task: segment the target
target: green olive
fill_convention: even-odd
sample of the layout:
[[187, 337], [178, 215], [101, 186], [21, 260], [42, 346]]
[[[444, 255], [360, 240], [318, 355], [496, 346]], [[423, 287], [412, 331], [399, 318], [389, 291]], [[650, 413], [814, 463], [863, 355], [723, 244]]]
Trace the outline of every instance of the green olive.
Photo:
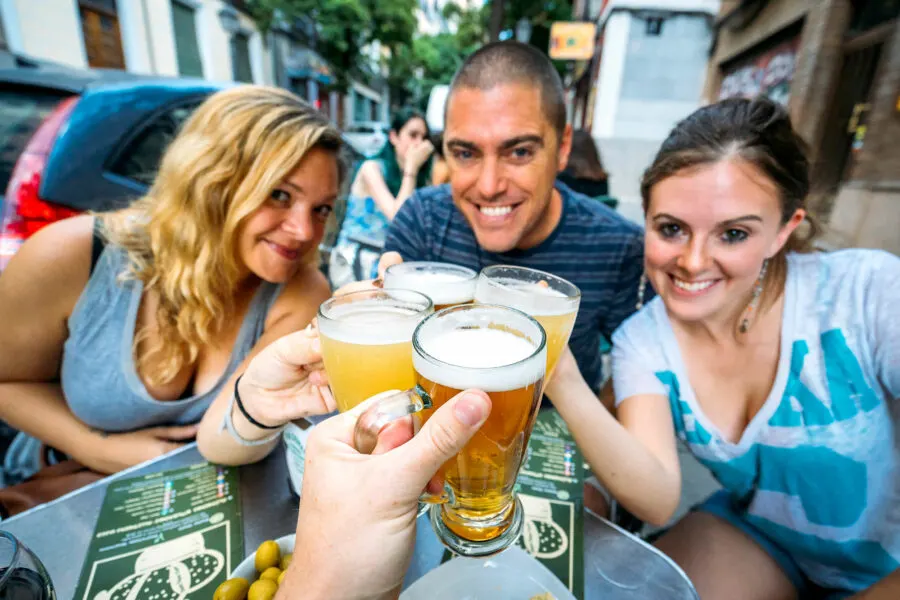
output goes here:
[[288, 553], [282, 556], [280, 564], [280, 568], [282, 571], [286, 571], [292, 560], [293, 555], [292, 553]]
[[282, 571], [278, 577], [277, 582], [279, 586], [283, 583], [283, 581], [287, 573], [286, 569], [285, 571]]
[[214, 593], [213, 600], [246, 600], [250, 584], [245, 578], [233, 578], [225, 581], [217, 587]]
[[265, 571], [261, 573], [259, 579], [262, 580], [266, 579], [271, 580], [277, 582], [278, 578], [282, 571], [277, 567], [268, 567]]
[[248, 596], [248, 600], [272, 600], [277, 592], [278, 586], [276, 582], [268, 579], [259, 579], [250, 586]]
[[255, 570], [260, 573], [271, 567], [278, 567], [281, 558], [279, 545], [275, 541], [269, 540], [263, 542], [258, 548], [255, 555]]

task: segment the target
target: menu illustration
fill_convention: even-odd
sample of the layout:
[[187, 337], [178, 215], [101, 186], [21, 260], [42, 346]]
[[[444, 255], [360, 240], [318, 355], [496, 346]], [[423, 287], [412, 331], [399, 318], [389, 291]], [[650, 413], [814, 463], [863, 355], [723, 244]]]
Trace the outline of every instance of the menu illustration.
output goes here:
[[74, 598], [81, 600], [111, 600], [211, 598], [216, 588], [243, 558], [243, 538], [237, 469], [203, 463], [183, 468], [117, 481], [108, 487]]
[[541, 410], [529, 443], [528, 451], [517, 481], [517, 490], [525, 512], [524, 532], [517, 543], [539, 560], [561, 580], [578, 599], [584, 596], [583, 537], [583, 459], [564, 421], [555, 410]]

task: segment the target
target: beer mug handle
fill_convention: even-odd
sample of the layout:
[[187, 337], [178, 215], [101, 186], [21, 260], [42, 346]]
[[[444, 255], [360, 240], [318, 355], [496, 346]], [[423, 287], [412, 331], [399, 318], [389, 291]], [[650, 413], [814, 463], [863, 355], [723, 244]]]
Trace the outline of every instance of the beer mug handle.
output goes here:
[[402, 392], [394, 393], [376, 400], [364, 411], [357, 421], [354, 431], [354, 445], [357, 451], [363, 454], [371, 454], [377, 445], [378, 437], [387, 425], [402, 418], [432, 407], [432, 401], [429, 395], [419, 384], [413, 388]]

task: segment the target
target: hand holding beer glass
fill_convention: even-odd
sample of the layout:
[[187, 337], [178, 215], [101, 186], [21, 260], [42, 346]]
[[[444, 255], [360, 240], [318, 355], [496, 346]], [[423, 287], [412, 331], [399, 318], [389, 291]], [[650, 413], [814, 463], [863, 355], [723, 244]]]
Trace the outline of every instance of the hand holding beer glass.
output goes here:
[[485, 268], [480, 273], [475, 293], [475, 302], [480, 303], [501, 305], [515, 308], [531, 316], [541, 324], [547, 335], [547, 363], [546, 380], [549, 380], [562, 351], [568, 343], [577, 315], [582, 293], [577, 287], [566, 280], [546, 272], [524, 267], [498, 265]]
[[323, 360], [331, 388], [340, 412], [345, 412], [370, 397], [388, 390], [407, 389], [415, 384], [411, 347], [413, 332], [422, 319], [433, 312], [433, 305], [429, 298], [417, 292], [406, 290], [367, 290], [333, 297], [321, 305], [317, 316]]
[[445, 463], [437, 475], [445, 483], [441, 495], [424, 495], [422, 500], [434, 504], [431, 510], [432, 525], [442, 542], [457, 554], [464, 556], [485, 556], [501, 551], [513, 543], [521, 533], [524, 521], [523, 508], [512, 493], [537, 414], [546, 364], [546, 337], [540, 324], [524, 313], [508, 307], [470, 304], [446, 309], [424, 319], [413, 334], [413, 363], [416, 374], [416, 386], [404, 392], [377, 400], [360, 417], [355, 430], [355, 445], [360, 452], [372, 452], [379, 434], [390, 422], [411, 414], [425, 423], [438, 408], [464, 389], [484, 390], [492, 400], [492, 411], [486, 422], [459, 454]]
[[474, 270], [453, 264], [436, 262], [405, 262], [388, 267], [385, 272], [383, 285], [385, 289], [407, 289], [416, 291], [426, 295], [433, 301], [435, 313], [450, 306], [473, 302], [478, 275]]

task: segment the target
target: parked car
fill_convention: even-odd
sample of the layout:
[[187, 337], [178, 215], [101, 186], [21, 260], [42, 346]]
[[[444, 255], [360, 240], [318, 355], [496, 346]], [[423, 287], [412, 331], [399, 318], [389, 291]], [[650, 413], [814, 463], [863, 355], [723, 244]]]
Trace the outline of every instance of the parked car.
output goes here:
[[380, 151], [388, 139], [389, 125], [379, 122], [357, 122], [348, 126], [345, 130], [345, 139], [356, 151], [366, 157], [371, 157]]
[[6, 187], [0, 224], [0, 271], [28, 237], [50, 223], [88, 210], [103, 211], [122, 206], [142, 194], [153, 180], [163, 151], [180, 126], [203, 100], [223, 86], [200, 80], [142, 77], [119, 71], [39, 68], [0, 70], [0, 184]]
[[[143, 194], [154, 180], [162, 154], [181, 125], [206, 98], [226, 85], [199, 80], [139, 76], [120, 71], [43, 68], [0, 69], [0, 189], [7, 189], [0, 207], [0, 272], [28, 237], [52, 222], [87, 211], [105, 211], [121, 207]], [[334, 230], [324, 244], [323, 259], [327, 260], [328, 249], [338, 234]], [[350, 150], [346, 160], [357, 161], [363, 157]]]

